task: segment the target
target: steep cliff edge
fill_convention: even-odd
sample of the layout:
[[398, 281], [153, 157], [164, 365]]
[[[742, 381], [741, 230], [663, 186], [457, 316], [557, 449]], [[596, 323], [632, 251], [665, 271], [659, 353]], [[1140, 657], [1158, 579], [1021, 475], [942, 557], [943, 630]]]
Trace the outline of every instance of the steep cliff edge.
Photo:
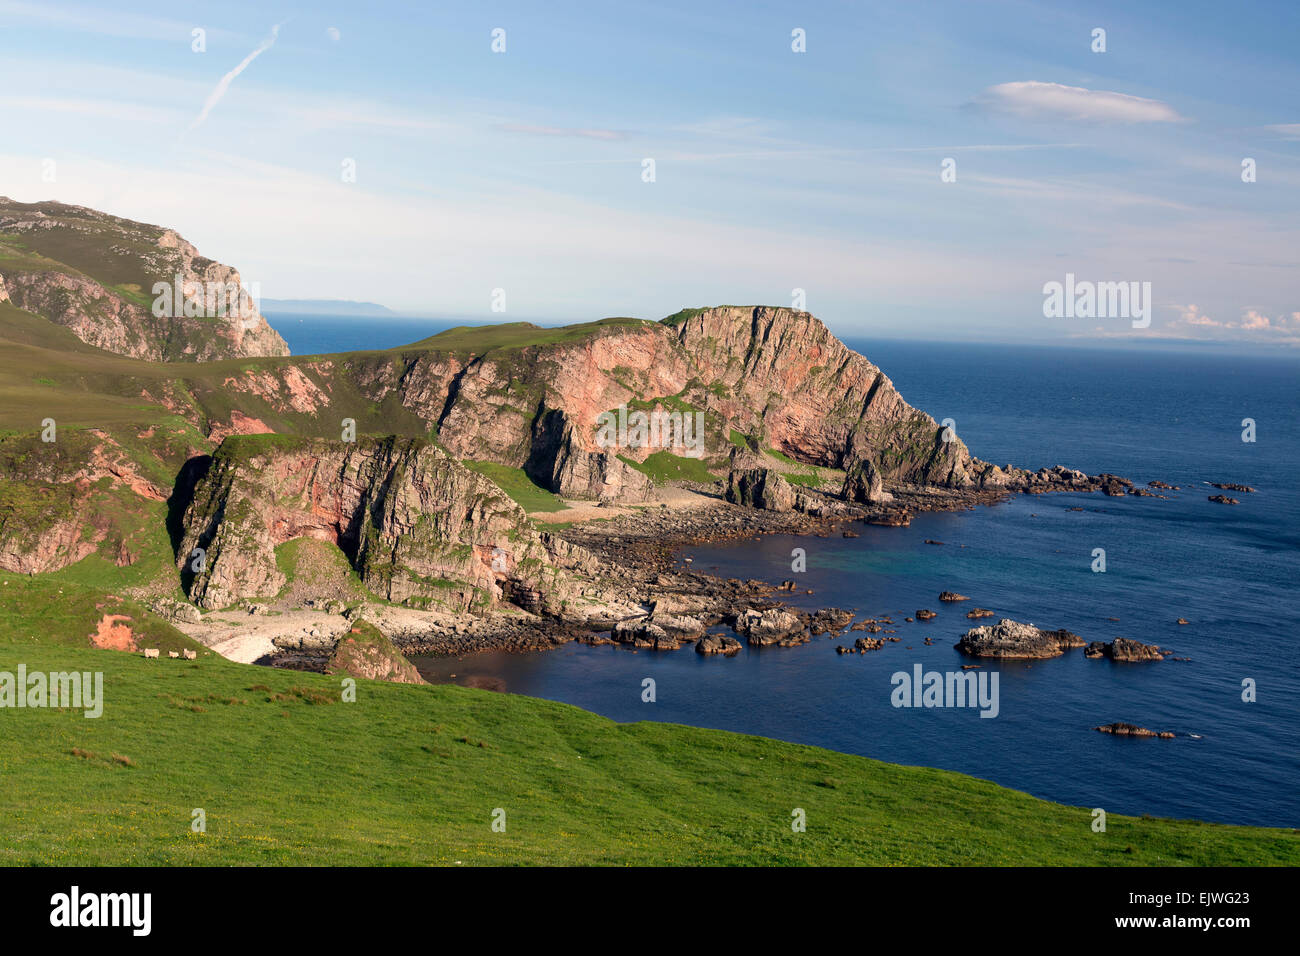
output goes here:
[[927, 414], [908, 405], [882, 370], [846, 346], [811, 314], [783, 308], [726, 306], [699, 311], [675, 323], [678, 344], [691, 357], [698, 379], [709, 383], [710, 409], [723, 416], [730, 428], [759, 437], [762, 443], [798, 461], [848, 470], [856, 462], [871, 462], [884, 481], [950, 487], [972, 487], [986, 476], [987, 466], [972, 457], [960, 439], [944, 430]]
[[[0, 196], [0, 299], [68, 328], [84, 342], [114, 353], [152, 361], [210, 361], [224, 358], [289, 355], [288, 347], [247, 297], [239, 298], [244, 285], [238, 270], [206, 258], [172, 230], [123, 219], [86, 208], [54, 202], [23, 204]], [[158, 285], [167, 287], [166, 302], [159, 304]]]
[[368, 590], [383, 598], [416, 606], [442, 605], [459, 610], [510, 602], [531, 611], [559, 611], [568, 596], [568, 583], [520, 508], [488, 480], [474, 473], [433, 445], [419, 439], [363, 438], [353, 443], [268, 435], [228, 436], [217, 449], [183, 516], [183, 533], [177, 554], [191, 600], [203, 608], [227, 607], [240, 599], [275, 595], [287, 582], [275, 559], [275, 546], [303, 536], [334, 542], [341, 549]]
[[[814, 315], [783, 308], [727, 306], [693, 311], [661, 322], [613, 320], [571, 340], [473, 350], [440, 335], [380, 360], [360, 358], [350, 367], [362, 392], [376, 402], [397, 396], [403, 406], [437, 427], [440, 441], [456, 455], [521, 467], [554, 492], [581, 497], [637, 497], [645, 493], [645, 481], [629, 466], [659, 452], [698, 458], [723, 470], [736, 433], [803, 463], [847, 469], [855, 462], [870, 462], [885, 482], [961, 488], [1004, 484], [1010, 476], [972, 457], [958, 437], [949, 435], [928, 415], [908, 405], [881, 370], [843, 344]], [[598, 440], [600, 417], [621, 407], [699, 417], [694, 450], [675, 444], [603, 447]]]

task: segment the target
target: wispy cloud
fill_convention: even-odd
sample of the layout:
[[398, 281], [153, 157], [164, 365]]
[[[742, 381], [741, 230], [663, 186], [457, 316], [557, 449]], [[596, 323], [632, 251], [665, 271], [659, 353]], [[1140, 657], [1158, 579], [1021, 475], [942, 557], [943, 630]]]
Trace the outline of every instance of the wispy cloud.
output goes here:
[[995, 85], [983, 91], [969, 105], [981, 111], [1006, 114], [1033, 121], [1059, 121], [1125, 124], [1155, 122], [1182, 122], [1186, 120], [1165, 102], [1111, 91], [1097, 90], [1039, 81], [1020, 81]]
[[609, 141], [624, 140], [628, 134], [619, 130], [596, 128], [573, 128], [513, 123], [498, 124], [499, 129], [509, 132], [540, 136], [582, 138]]
[[[0, 0], [0, 12], [6, 19], [46, 25], [62, 30], [121, 38], [155, 40], [162, 42], [183, 42], [188, 45], [193, 25], [190, 21], [171, 20], [141, 15], [121, 10], [96, 9], [92, 6], [55, 4], [44, 0], [35, 3], [18, 0]], [[208, 30], [209, 36], [230, 37], [231, 33], [213, 28]]]
[[170, 109], [139, 104], [97, 99], [41, 95], [33, 96], [7, 96], [0, 96], [0, 104], [7, 109], [46, 113], [63, 113], [122, 121], [162, 125], [176, 121], [178, 115]]
[[1291, 140], [1300, 140], [1300, 123], [1293, 123], [1291, 124], [1276, 124], [1265, 126], [1264, 128], [1279, 135], [1284, 139]]
[[212, 110], [225, 95], [234, 79], [238, 77], [259, 55], [269, 49], [275, 42], [282, 24], [277, 24], [271, 28], [271, 33], [266, 39], [234, 68], [223, 76], [209, 95], [200, 113], [188, 127], [187, 132], [194, 130], [204, 122]]

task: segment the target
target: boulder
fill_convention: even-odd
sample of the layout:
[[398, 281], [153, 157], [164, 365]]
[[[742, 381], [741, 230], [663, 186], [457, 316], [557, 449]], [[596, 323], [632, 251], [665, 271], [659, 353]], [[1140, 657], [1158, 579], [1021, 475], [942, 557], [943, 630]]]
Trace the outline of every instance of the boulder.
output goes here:
[[696, 645], [696, 652], [703, 655], [718, 655], [731, 656], [739, 652], [742, 646], [738, 640], [728, 635], [714, 634], [705, 634]]
[[869, 459], [852, 463], [848, 469], [841, 490], [842, 497], [847, 501], [864, 504], [875, 504], [892, 500], [892, 496], [884, 492], [882, 478], [875, 466]]
[[841, 631], [852, 622], [855, 615], [853, 611], [836, 608], [825, 608], [814, 613], [810, 620], [810, 631], [813, 636], [818, 636], [824, 633]]
[[201, 622], [202, 618], [201, 612], [191, 604], [166, 598], [162, 598], [152, 602], [149, 606], [150, 610], [159, 616], [173, 623], [179, 623], [196, 624]]
[[1163, 653], [1157, 645], [1152, 645], [1121, 637], [1111, 642], [1094, 641], [1088, 644], [1084, 652], [1085, 656], [1093, 659], [1106, 657], [1119, 661], [1136, 661], [1163, 660]]
[[621, 621], [614, 627], [611, 635], [614, 641], [639, 647], [663, 650], [676, 650], [680, 645], [680, 641], [663, 627], [646, 617], [630, 621]]
[[663, 614], [656, 612], [650, 616], [650, 624], [661, 629], [674, 641], [678, 643], [694, 641], [704, 633], [706, 625], [702, 620], [692, 616]]
[[757, 646], [765, 646], [775, 644], [786, 646], [806, 642], [809, 638], [804, 623], [796, 613], [780, 608], [774, 608], [762, 612], [748, 608], [738, 616], [735, 625], [736, 632], [746, 638], [749, 644]]
[[797, 494], [788, 481], [772, 468], [754, 468], [750, 469], [732, 469], [728, 476], [728, 484], [725, 494], [727, 501], [747, 507], [776, 512], [789, 512], [795, 508]]
[[326, 665], [325, 672], [331, 674], [347, 674], [356, 678], [372, 679], [398, 683], [425, 684], [414, 665], [396, 648], [389, 638], [372, 625], [361, 621], [340, 638]]
[[1040, 659], [1060, 656], [1068, 648], [1084, 646], [1085, 642], [1077, 635], [1063, 629], [1049, 631], [1008, 619], [1002, 619], [997, 624], [978, 626], [968, 631], [955, 646], [959, 650], [971, 656], [1008, 659]]

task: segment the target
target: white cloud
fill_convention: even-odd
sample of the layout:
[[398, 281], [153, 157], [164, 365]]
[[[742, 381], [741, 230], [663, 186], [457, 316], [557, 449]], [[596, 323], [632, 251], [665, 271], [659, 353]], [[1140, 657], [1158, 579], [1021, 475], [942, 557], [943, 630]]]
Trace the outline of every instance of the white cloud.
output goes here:
[[972, 105], [984, 111], [1007, 114], [1030, 120], [1126, 124], [1152, 122], [1180, 122], [1185, 120], [1172, 107], [1160, 101], [1104, 90], [1094, 90], [1041, 81], [1021, 81], [999, 84], [988, 88], [976, 97]]
[[1292, 342], [1300, 332], [1300, 311], [1271, 318], [1256, 309], [1243, 309], [1239, 320], [1219, 321], [1206, 314], [1195, 303], [1184, 306], [1175, 306], [1179, 313], [1178, 318], [1165, 323], [1167, 329], [1189, 333], [1209, 334], [1215, 337], [1230, 337], [1230, 333], [1237, 332], [1259, 333], [1271, 336], [1280, 336], [1282, 341]]
[[200, 113], [190, 125], [186, 131], [191, 131], [201, 125], [207, 118], [209, 114], [226, 93], [233, 80], [237, 77], [262, 53], [271, 47], [278, 36], [280, 24], [272, 27], [270, 36], [266, 39], [232, 70], [224, 75], [209, 95]]
[[1180, 308], [1180, 317], [1178, 321], [1189, 326], [1212, 327], [1223, 327], [1221, 323], [1204, 314], [1194, 303]]

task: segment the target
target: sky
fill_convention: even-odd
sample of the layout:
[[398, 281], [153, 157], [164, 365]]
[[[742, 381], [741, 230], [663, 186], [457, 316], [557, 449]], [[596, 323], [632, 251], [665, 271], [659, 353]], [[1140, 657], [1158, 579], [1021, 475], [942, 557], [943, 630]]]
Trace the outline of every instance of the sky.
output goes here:
[[[65, 3], [60, 0], [0, 0], [0, 194], [22, 201], [61, 200], [176, 229], [205, 255], [234, 266], [268, 298], [368, 300], [417, 315], [489, 320], [582, 321], [617, 315], [658, 318], [684, 307], [730, 303], [804, 306], [841, 334], [959, 341], [1129, 343], [1187, 339], [1258, 348], [1300, 348], [1300, 3], [1286, 2], [728, 2], [372, 2]], [[1071, 281], [1150, 283], [1149, 322], [1123, 314], [1045, 315], [1046, 286]]]

